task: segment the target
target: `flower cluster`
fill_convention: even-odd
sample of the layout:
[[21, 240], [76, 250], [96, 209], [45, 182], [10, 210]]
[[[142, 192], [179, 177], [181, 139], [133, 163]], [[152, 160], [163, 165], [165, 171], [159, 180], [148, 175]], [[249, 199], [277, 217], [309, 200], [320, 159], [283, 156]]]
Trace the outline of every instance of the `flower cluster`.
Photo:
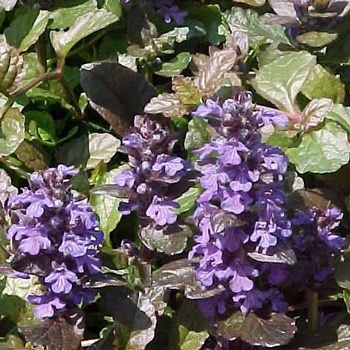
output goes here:
[[43, 291], [42, 295], [29, 295], [28, 300], [36, 306], [34, 313], [37, 318], [47, 318], [52, 317], [58, 313], [74, 307], [82, 302], [91, 302], [95, 293], [85, 290], [80, 282], [81, 278], [100, 272], [100, 262], [96, 255], [98, 246], [103, 242], [103, 234], [98, 229], [98, 223], [90, 205], [82, 202], [78, 202], [73, 198], [68, 177], [77, 173], [74, 168], [60, 165], [56, 168], [51, 168], [42, 172], [35, 172], [30, 176], [29, 183], [30, 188], [26, 188], [19, 194], [10, 198], [8, 207], [12, 220], [7, 236], [9, 240], [14, 257], [12, 264], [15, 269], [19, 271], [19, 276], [25, 277], [30, 274], [38, 276]]
[[[286, 0], [285, 4], [288, 14], [292, 14], [294, 18], [290, 17], [287, 21], [281, 18], [282, 21], [288, 29], [290, 35], [294, 38], [301, 34], [311, 31], [329, 31], [342, 22], [342, 18], [348, 10], [346, 6], [346, 2], [322, 1], [308, 0]], [[275, 4], [271, 0], [271, 5], [275, 12], [282, 17], [287, 13], [282, 10]]]
[[288, 121], [284, 115], [274, 112], [261, 110], [258, 114], [254, 112], [249, 93], [241, 93], [225, 101], [208, 100], [193, 113], [194, 116], [205, 117], [219, 134], [195, 152], [198, 158], [196, 165], [201, 174], [200, 181], [203, 191], [197, 201], [197, 207], [194, 213], [200, 232], [195, 238], [196, 243], [189, 256], [191, 260], [196, 256], [201, 256], [200, 261], [196, 268], [196, 277], [206, 288], [214, 288], [219, 284], [225, 286], [225, 292], [200, 302], [204, 313], [209, 317], [224, 313], [229, 309], [240, 309], [244, 313], [259, 309], [268, 302], [273, 311], [284, 311], [286, 306], [277, 287], [286, 277], [285, 264], [279, 262], [267, 263], [271, 256], [289, 248], [288, 238], [292, 234], [291, 223], [288, 219], [284, 207], [286, 197], [281, 188], [288, 163], [287, 158], [279, 148], [263, 144], [259, 132], [260, 126], [271, 123], [285, 126]]
[[[187, 12], [180, 9], [178, 5], [175, 4], [174, 0], [153, 0], [149, 1], [141, 1], [141, 5], [144, 9], [148, 7], [152, 9], [159, 15], [165, 19], [163, 20], [167, 23], [174, 22], [178, 25], [182, 25], [186, 16], [187, 16]], [[136, 1], [131, 0], [121, 0], [124, 7], [128, 8]]]
[[271, 124], [281, 127], [286, 127], [288, 123], [287, 117], [275, 110], [264, 108], [254, 112], [249, 92], [244, 92], [224, 101], [209, 99], [193, 112], [193, 116], [205, 118], [218, 134], [199, 149], [194, 151], [197, 156], [196, 167], [200, 174], [200, 181], [203, 191], [197, 200], [197, 206], [193, 215], [199, 229], [199, 234], [194, 237], [196, 244], [188, 255], [195, 265], [196, 277], [206, 289], [226, 288], [219, 295], [198, 301], [200, 308], [207, 317], [214, 318], [240, 309], [243, 314], [266, 307], [275, 312], [285, 312], [287, 304], [283, 299], [282, 289], [288, 285], [296, 285], [317, 289], [329, 277], [333, 275], [334, 262], [342, 248], [344, 239], [331, 232], [339, 225], [342, 215], [339, 210], [331, 207], [325, 210], [315, 208], [311, 209], [297, 210], [290, 208], [284, 189], [288, 160], [280, 148], [262, 143], [260, 127]]
[[337, 235], [332, 232], [339, 224], [343, 216], [340, 210], [334, 207], [330, 207], [324, 210], [317, 208], [313, 208], [306, 211], [297, 211], [292, 221], [293, 227], [295, 232], [292, 237], [293, 246], [297, 259], [297, 264], [292, 267], [290, 279], [297, 284], [306, 286], [311, 289], [316, 290], [320, 288], [323, 282], [334, 275], [334, 263], [339, 256], [339, 254], [344, 244], [344, 238]]
[[125, 188], [129, 191], [129, 201], [120, 203], [119, 208], [120, 212], [124, 215], [128, 214], [132, 211], [137, 211], [140, 215], [141, 220], [144, 220], [146, 224], [151, 223], [161, 227], [165, 227], [175, 223], [177, 219], [175, 211], [179, 206], [173, 199], [180, 195], [175, 187], [187, 174], [188, 166], [182, 158], [172, 155], [175, 141], [170, 138], [168, 131], [159, 124], [147, 117], [136, 116], [134, 123], [134, 131], [130, 134], [125, 136], [122, 141], [123, 145], [120, 150], [128, 155], [129, 161], [129, 168], [124, 170], [115, 176], [114, 181], [117, 186]]

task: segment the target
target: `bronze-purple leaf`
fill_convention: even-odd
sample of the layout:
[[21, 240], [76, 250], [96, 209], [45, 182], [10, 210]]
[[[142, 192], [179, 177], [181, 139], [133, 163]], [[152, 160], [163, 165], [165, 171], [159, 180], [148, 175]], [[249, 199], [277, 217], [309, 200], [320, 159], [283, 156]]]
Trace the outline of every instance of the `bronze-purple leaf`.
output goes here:
[[130, 128], [133, 124], [133, 120], [135, 115], [142, 113], [145, 106], [156, 93], [155, 89], [147, 82], [141, 74], [137, 73], [115, 61], [103, 61], [85, 64], [80, 69], [80, 81], [82, 86], [90, 100], [91, 105], [112, 127], [117, 134], [123, 135], [130, 131]]
[[68, 322], [65, 318], [47, 319], [36, 325], [27, 327], [20, 327], [19, 329], [26, 339], [35, 346], [42, 346], [49, 350], [76, 350], [80, 349], [80, 342], [82, 338], [83, 330], [81, 323], [81, 319], [75, 319], [71, 317]]

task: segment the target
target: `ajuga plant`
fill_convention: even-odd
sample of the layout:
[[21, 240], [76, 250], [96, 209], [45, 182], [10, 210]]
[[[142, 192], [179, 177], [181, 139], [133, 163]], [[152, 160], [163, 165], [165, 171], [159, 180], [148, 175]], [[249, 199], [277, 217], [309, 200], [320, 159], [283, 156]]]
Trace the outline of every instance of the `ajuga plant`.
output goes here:
[[74, 198], [69, 177], [77, 174], [77, 169], [60, 165], [56, 168], [50, 168], [44, 171], [32, 173], [29, 179], [29, 188], [24, 188], [21, 193], [9, 198], [7, 209], [12, 221], [7, 234], [10, 244], [10, 250], [13, 255], [12, 266], [17, 273], [13, 275], [23, 278], [27, 278], [31, 275], [36, 276], [41, 287], [40, 294], [28, 295], [29, 302], [35, 305], [34, 313], [37, 318], [50, 318], [70, 312], [83, 303], [90, 303], [94, 298], [94, 292], [83, 288], [82, 279], [100, 272], [100, 262], [97, 256], [98, 247], [103, 243], [103, 234], [98, 228], [98, 223], [90, 205], [83, 201], [79, 201]]
[[188, 162], [174, 154], [174, 147], [176, 142], [176, 138], [170, 134], [168, 129], [146, 115], [144, 116], [136, 116], [134, 122], [134, 127], [132, 132], [123, 137], [120, 151], [128, 155], [128, 168], [115, 175], [114, 182], [118, 188], [126, 190], [129, 198], [128, 202], [121, 202], [119, 206], [119, 211], [124, 215], [130, 214], [133, 210], [139, 214], [140, 222], [140, 227], [147, 228], [158, 227], [164, 232], [170, 232], [175, 229], [177, 219], [177, 215], [175, 211], [180, 205], [173, 200], [180, 196], [186, 187], [185, 183], [188, 178], [188, 173], [189, 167]]
[[263, 143], [260, 131], [261, 127], [273, 124], [278, 127], [286, 127], [288, 123], [287, 117], [279, 112], [266, 109], [255, 111], [250, 92], [241, 92], [228, 99], [208, 99], [191, 114], [196, 118], [205, 118], [217, 134], [201, 147], [193, 152], [196, 156], [195, 168], [200, 172], [199, 182], [204, 190], [197, 200], [197, 204], [193, 216], [199, 230], [194, 239], [196, 244], [189, 253], [189, 259], [194, 262], [196, 277], [207, 290], [222, 290], [214, 296], [199, 300], [199, 306], [205, 316], [209, 318], [216, 324], [239, 310], [246, 316], [253, 312], [266, 314], [272, 312], [285, 313], [289, 307], [283, 291], [286, 287], [320, 289], [325, 281], [334, 275], [334, 267], [345, 240], [332, 232], [338, 225], [342, 215], [337, 208], [297, 210], [288, 205], [288, 189], [286, 182], [288, 159], [280, 148]]

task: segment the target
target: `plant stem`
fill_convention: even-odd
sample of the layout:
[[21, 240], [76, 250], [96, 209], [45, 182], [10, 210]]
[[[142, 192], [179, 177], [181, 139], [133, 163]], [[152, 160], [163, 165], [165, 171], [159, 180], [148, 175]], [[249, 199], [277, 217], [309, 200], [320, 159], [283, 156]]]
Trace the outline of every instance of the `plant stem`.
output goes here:
[[308, 317], [309, 327], [310, 331], [315, 331], [317, 327], [318, 323], [318, 293], [309, 289], [307, 290], [308, 308]]
[[81, 110], [78, 102], [73, 91], [72, 90], [63, 75], [63, 73], [60, 77], [59, 81], [65, 92], [69, 101], [73, 107], [75, 111], [77, 119], [81, 120], [82, 119], [84, 118], [83, 114]]
[[56, 70], [52, 72], [47, 72], [38, 77], [31, 80], [28, 84], [21, 88], [17, 90], [16, 90], [10, 94], [11, 97], [16, 98], [27, 92], [28, 90], [41, 83], [48, 80], [57, 79], [61, 76], [61, 71], [57, 70]]

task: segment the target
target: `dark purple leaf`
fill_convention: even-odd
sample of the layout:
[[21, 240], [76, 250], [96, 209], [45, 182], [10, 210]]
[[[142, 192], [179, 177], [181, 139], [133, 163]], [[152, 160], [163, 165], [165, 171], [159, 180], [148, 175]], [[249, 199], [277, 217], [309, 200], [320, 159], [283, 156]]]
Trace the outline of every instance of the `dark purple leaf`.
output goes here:
[[239, 227], [243, 226], [247, 224], [247, 222], [237, 218], [237, 216], [233, 214], [226, 211], [220, 210], [216, 211], [211, 217], [211, 224], [213, 228], [214, 232], [219, 233], [226, 231], [232, 228]]
[[80, 83], [90, 99], [92, 107], [98, 111], [102, 116], [113, 128], [117, 134], [122, 135], [130, 131], [130, 128], [133, 124], [134, 116], [143, 112], [145, 106], [156, 93], [153, 87], [139, 74], [121, 65], [115, 61], [103, 61], [101, 62], [89, 63], [82, 66], [80, 70]]
[[293, 265], [295, 264], [297, 260], [294, 251], [290, 249], [280, 249], [280, 250], [270, 255], [268, 254], [264, 254], [256, 252], [252, 252], [248, 253], [248, 256], [257, 261], [263, 262], [280, 263], [284, 263], [289, 265]]
[[27, 327], [20, 327], [19, 330], [29, 342], [36, 346], [44, 346], [48, 350], [76, 350], [80, 349], [80, 342], [82, 338], [84, 329], [82, 320], [79, 313], [77, 313], [66, 318], [47, 319], [36, 325]]
[[[109, 315], [113, 316], [114, 320], [128, 329], [138, 330], [142, 330], [147, 329], [151, 327], [152, 323], [148, 316], [144, 312], [139, 309], [137, 304], [132, 300], [132, 295], [131, 291], [127, 288], [123, 287], [105, 287], [99, 291], [102, 297], [100, 301], [102, 311], [105, 315]], [[134, 321], [137, 320], [137, 323]]]
[[248, 314], [245, 318], [241, 312], [236, 312], [231, 317], [224, 321], [219, 321], [217, 333], [227, 339], [233, 340], [239, 338], [252, 345], [271, 347], [284, 345], [289, 343], [294, 336], [297, 329], [295, 325], [295, 321], [283, 314], [272, 314], [269, 319], [263, 319], [252, 313]]
[[189, 299], [197, 299], [208, 298], [214, 296], [218, 294], [222, 291], [224, 287], [219, 286], [214, 289], [208, 289], [202, 286], [200, 282], [196, 279], [193, 265], [186, 259], [181, 259], [169, 263], [163, 266], [154, 272], [152, 278], [153, 278], [152, 285], [159, 286], [165, 288], [182, 290]]
[[119, 276], [118, 276], [111, 274], [98, 274], [90, 277], [86, 278], [86, 280], [81, 281], [83, 287], [86, 288], [101, 288], [111, 286], [124, 286], [126, 285], [126, 281], [125, 281]]

